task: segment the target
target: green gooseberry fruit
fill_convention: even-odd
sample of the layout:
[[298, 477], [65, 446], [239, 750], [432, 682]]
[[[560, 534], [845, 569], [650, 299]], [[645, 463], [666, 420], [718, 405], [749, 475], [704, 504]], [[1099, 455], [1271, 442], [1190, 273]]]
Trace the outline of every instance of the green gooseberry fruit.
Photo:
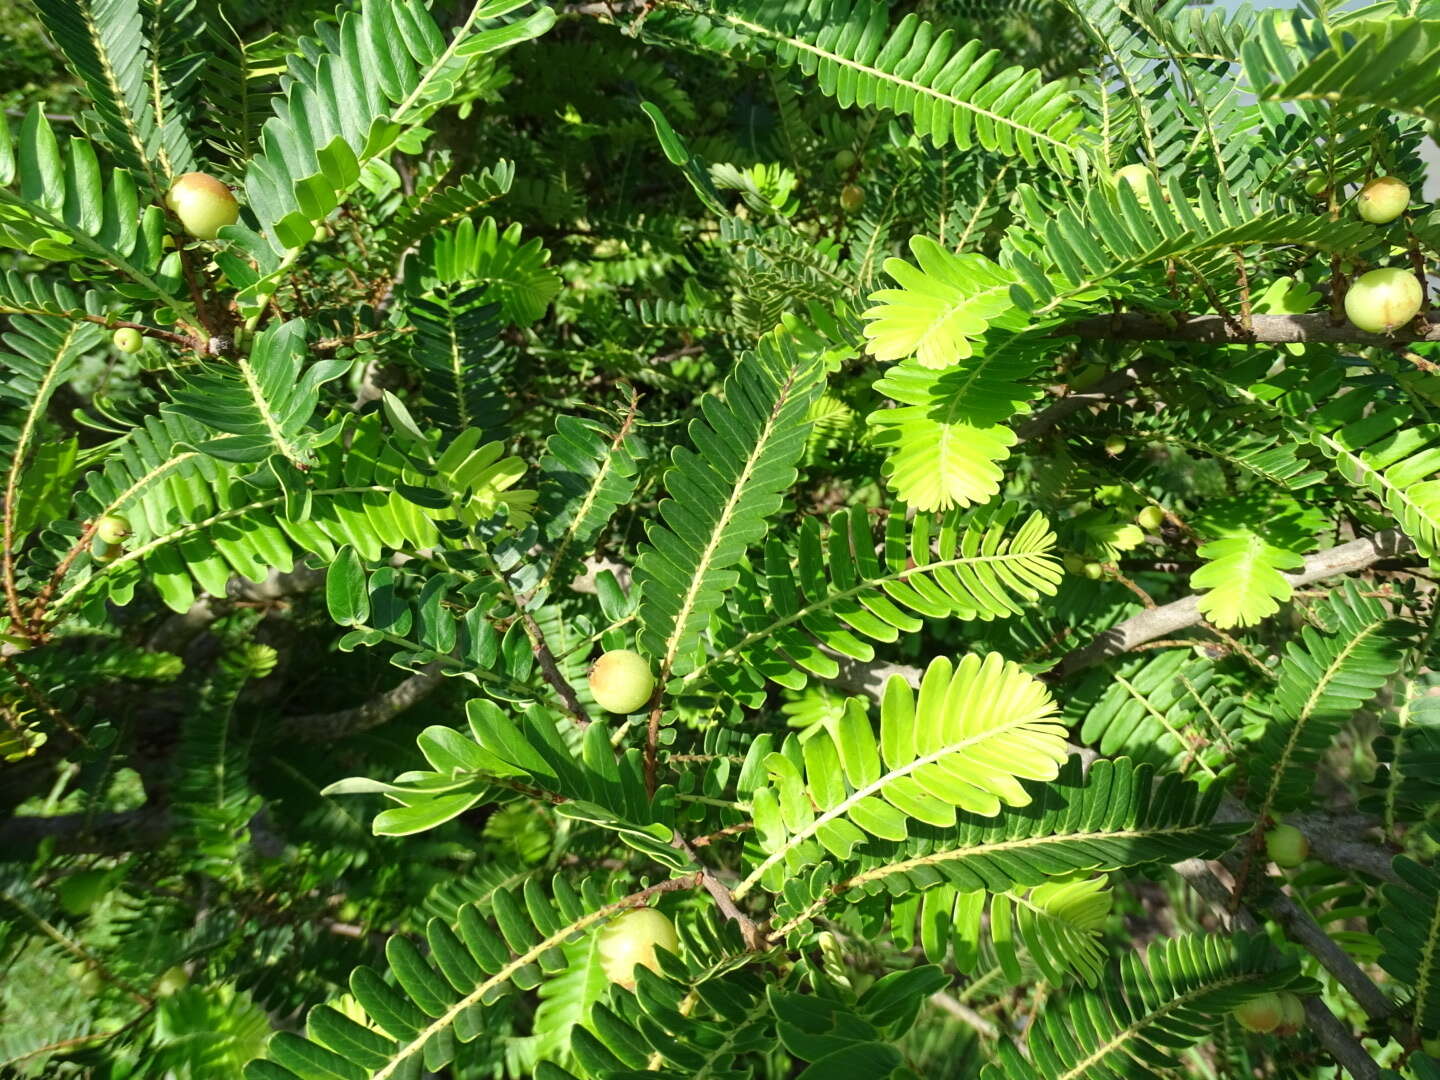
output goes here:
[[1266, 1033], [1273, 1031], [1282, 1022], [1284, 1015], [1283, 1006], [1278, 995], [1274, 993], [1267, 993], [1238, 1006], [1234, 1011], [1234, 1016], [1243, 1028], [1251, 1032]]
[[1371, 180], [1364, 185], [1356, 197], [1357, 211], [1363, 220], [1377, 224], [1386, 224], [1400, 216], [1408, 208], [1411, 194], [1409, 186], [1405, 182], [1394, 176], [1383, 176]]
[[166, 197], [166, 204], [191, 236], [205, 240], [214, 240], [220, 229], [237, 222], [239, 214], [238, 205], [229, 187], [214, 177], [202, 172], [189, 172], [175, 179]]
[[655, 680], [649, 664], [642, 656], [631, 650], [621, 649], [606, 652], [595, 661], [590, 670], [588, 678], [589, 687], [596, 703], [609, 712], [624, 714], [635, 712], [648, 702], [654, 689]]
[[123, 516], [116, 514], [108, 514], [101, 517], [96, 527], [96, 536], [103, 542], [107, 544], [119, 544], [130, 537], [133, 531], [130, 521]]
[[1107, 437], [1104, 443], [1104, 449], [1107, 454], [1111, 456], [1117, 456], [1125, 451], [1127, 444], [1125, 439], [1117, 435], [1112, 435]]
[[1292, 868], [1298, 866], [1309, 856], [1309, 841], [1300, 830], [1288, 824], [1278, 824], [1265, 834], [1265, 844], [1268, 857], [1278, 866], [1285, 868]]
[[597, 948], [602, 970], [610, 981], [628, 989], [635, 986], [635, 969], [641, 965], [657, 973], [660, 969], [656, 948], [678, 954], [678, 937], [673, 923], [666, 915], [654, 908], [642, 907], [625, 911], [606, 924], [599, 933]]
[[1071, 574], [1078, 575], [1085, 573], [1086, 561], [1083, 557], [1076, 554], [1066, 554], [1063, 558], [1063, 565], [1066, 571]]
[[106, 544], [102, 542], [92, 549], [92, 556], [101, 563], [111, 563], [120, 558], [124, 552], [123, 546], [119, 544]]
[[1148, 184], [1151, 172], [1146, 166], [1139, 164], [1129, 164], [1115, 171], [1113, 181], [1117, 186], [1121, 183], [1128, 184], [1142, 206], [1150, 206], [1150, 194]]
[[847, 148], [842, 148], [835, 153], [833, 160], [834, 167], [839, 171], [846, 171], [854, 167], [858, 159], [854, 152]]
[[1159, 506], [1150, 505], [1141, 509], [1137, 516], [1137, 522], [1144, 529], [1151, 532], [1158, 530], [1165, 520], [1165, 513]]
[[1104, 566], [1098, 562], [1091, 561], [1086, 563], [1083, 568], [1085, 576], [1093, 580], [1100, 580], [1104, 575]]
[[139, 352], [143, 344], [143, 338], [139, 331], [131, 327], [123, 327], [116, 330], [112, 339], [114, 346], [123, 353], [132, 354]]
[[1357, 328], [1374, 333], [1388, 333], [1410, 322], [1420, 310], [1424, 297], [1420, 283], [1409, 269], [1382, 268], [1367, 272], [1356, 279], [1346, 292], [1344, 304], [1346, 315]]
[[166, 997], [171, 996], [183, 989], [189, 984], [190, 976], [183, 966], [177, 965], [167, 970], [160, 978], [155, 985], [155, 993], [157, 997]]
[[1273, 1032], [1276, 1036], [1289, 1037], [1298, 1033], [1305, 1025], [1306, 1015], [1303, 1001], [1295, 994], [1288, 992], [1281, 992], [1279, 996], [1282, 1012], [1282, 1019]]
[[841, 207], [847, 213], [855, 213], [863, 206], [865, 199], [865, 191], [856, 184], [846, 184], [842, 190], [840, 196]]

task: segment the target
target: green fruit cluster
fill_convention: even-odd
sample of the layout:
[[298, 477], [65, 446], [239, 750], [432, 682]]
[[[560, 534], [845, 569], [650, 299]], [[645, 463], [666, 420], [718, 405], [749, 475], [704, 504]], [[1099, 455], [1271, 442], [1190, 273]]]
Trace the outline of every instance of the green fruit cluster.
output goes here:
[[642, 966], [656, 972], [660, 970], [656, 949], [679, 953], [678, 937], [673, 923], [667, 916], [653, 908], [643, 907], [627, 910], [607, 923], [598, 934], [597, 950], [602, 969], [609, 981], [627, 988], [635, 987], [635, 969]]

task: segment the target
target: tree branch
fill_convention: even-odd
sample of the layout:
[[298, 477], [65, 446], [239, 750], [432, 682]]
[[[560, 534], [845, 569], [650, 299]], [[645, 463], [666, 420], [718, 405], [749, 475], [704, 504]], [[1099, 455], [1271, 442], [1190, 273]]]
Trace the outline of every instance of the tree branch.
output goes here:
[[331, 741], [379, 726], [425, 698], [443, 682], [439, 662], [432, 662], [391, 689], [354, 708], [328, 713], [287, 717], [280, 726], [280, 735], [307, 741]]
[[[1149, 641], [1166, 636], [1202, 621], [1196, 594], [1144, 611], [1105, 631], [1091, 642], [1066, 654], [1059, 663], [1042, 677], [1051, 682], [1060, 681], [1092, 665], [1135, 648]], [[1385, 530], [1370, 537], [1349, 542], [1308, 556], [1301, 573], [1283, 575], [1294, 588], [1329, 577], [1361, 570], [1382, 559], [1414, 550], [1413, 543], [1397, 530]]]
[[1056, 330], [1057, 336], [1072, 335], [1087, 339], [1126, 340], [1132, 341], [1157, 340], [1220, 344], [1324, 343], [1386, 347], [1417, 342], [1440, 341], [1440, 325], [1431, 325], [1421, 334], [1407, 328], [1390, 336], [1362, 331], [1347, 322], [1336, 325], [1326, 313], [1291, 315], [1252, 315], [1250, 333], [1239, 324], [1214, 313], [1196, 316], [1177, 323], [1142, 313], [1123, 313], [1078, 321]]
[[[1331, 1012], [1319, 997], [1307, 997], [1303, 1001], [1311, 1029], [1339, 1065], [1357, 1080], [1378, 1080], [1380, 1073], [1379, 1066], [1350, 1031]], [[1218, 879], [1208, 863], [1200, 859], [1188, 859], [1173, 867], [1211, 907], [1218, 918], [1231, 927], [1254, 933], [1260, 931], [1260, 923], [1246, 907], [1242, 906], [1233, 913], [1229, 911], [1230, 890]], [[1339, 950], [1322, 931], [1321, 935], [1332, 948]], [[1323, 965], [1328, 957], [1317, 956]], [[1347, 955], [1343, 959], [1353, 966]]]

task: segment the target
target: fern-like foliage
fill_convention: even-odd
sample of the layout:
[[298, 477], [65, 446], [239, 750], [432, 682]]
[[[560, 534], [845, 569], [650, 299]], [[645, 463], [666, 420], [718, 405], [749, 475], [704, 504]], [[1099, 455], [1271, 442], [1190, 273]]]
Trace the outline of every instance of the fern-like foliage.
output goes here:
[[1182, 649], [1168, 649], [1153, 656], [1134, 659], [1089, 673], [1066, 697], [1067, 713], [1080, 722], [1079, 740], [1107, 756], [1123, 755], [1192, 776], [1214, 778], [1230, 754], [1226, 736], [1242, 727], [1245, 712], [1239, 697], [1219, 678], [1213, 664]]
[[804, 927], [832, 903], [912, 905], [916, 894], [942, 885], [959, 893], [1000, 893], [1037, 886], [1082, 872], [1100, 872], [1191, 857], [1214, 857], [1231, 847], [1242, 826], [1212, 822], [1223, 791], [1217, 784], [1202, 793], [1197, 785], [1170, 773], [1157, 783], [1152, 766], [1138, 766], [1128, 758], [1096, 761], [1087, 774], [1078, 757], [1071, 757], [1054, 781], [1023, 785], [1030, 801], [990, 817], [961, 811], [954, 825], [945, 829], [916, 822], [903, 842], [869, 840], [849, 864], [817, 863], [783, 881], [774, 936], [778, 938]]
[[1052, 881], [1032, 888], [989, 894], [983, 891], [962, 892], [949, 886], [936, 886], [907, 901], [897, 901], [892, 909], [892, 922], [904, 920], [909, 907], [917, 909], [918, 940], [928, 959], [941, 963], [949, 956], [958, 972], [973, 973], [986, 945], [1006, 978], [1017, 984], [1024, 979], [1025, 964], [1031, 964], [1050, 985], [1061, 986], [1071, 975], [1094, 987], [1105, 966], [1105, 951], [1101, 935], [1112, 908], [1106, 878], [1099, 876], [1068, 881]]
[[1280, 426], [1330, 459], [1344, 482], [1374, 495], [1395, 517], [1423, 555], [1440, 550], [1440, 481], [1433, 479], [1436, 455], [1440, 452], [1440, 424], [1415, 422], [1412, 404], [1400, 396], [1364, 392], [1343, 366], [1321, 358], [1293, 360], [1282, 371], [1268, 372], [1269, 363], [1257, 357], [1235, 366], [1221, 380], [1197, 371], [1200, 378]]
[[1154, 942], [1144, 954], [1127, 953], [1103, 988], [1070, 996], [1058, 1007], [1046, 1008], [1026, 1037], [1026, 1055], [1013, 1041], [1000, 1044], [998, 1059], [981, 1074], [988, 1080], [1105, 1080], [1118, 1076], [1154, 1076], [1157, 1071], [1179, 1067], [1179, 1051], [1202, 1040], [1225, 1013], [1252, 998], [1306, 982], [1294, 961], [1280, 953], [1264, 936], [1226, 936], [1195, 934]]
[[1433, 697], [1425, 681], [1407, 685], [1398, 694], [1394, 712], [1382, 718], [1382, 735], [1374, 743], [1379, 766], [1374, 782], [1380, 792], [1361, 800], [1361, 809], [1379, 814], [1386, 831], [1393, 834], [1398, 823], [1424, 820], [1432, 806], [1440, 800], [1440, 697]]
[[1068, 91], [1059, 83], [1045, 83], [1038, 73], [1017, 67], [999, 68], [1000, 52], [973, 41], [959, 45], [952, 30], [943, 30], [911, 13], [892, 28], [887, 5], [871, 0], [819, 0], [781, 5], [755, 0], [713, 0], [675, 5], [647, 20], [646, 29], [721, 53], [758, 52], [784, 66], [797, 66], [843, 107], [875, 107], [908, 117], [939, 148], [952, 143], [962, 152], [977, 144], [990, 151], [1045, 163], [1067, 174], [1075, 170], [1082, 114]]
[[652, 524], [634, 571], [639, 594], [640, 646], [661, 663], [662, 673], [682, 674], [696, 663], [693, 652], [707, 621], [739, 578], [733, 567], [765, 532], [768, 521], [793, 483], [809, 430], [808, 411], [821, 386], [822, 370], [814, 354], [782, 330], [763, 338], [757, 348], [743, 356], [720, 396], [706, 396], [688, 430], [696, 449], [677, 447], [663, 481], [669, 496], [659, 504], [660, 521]]
[[1037, 391], [1025, 383], [1049, 356], [1066, 346], [1067, 338], [997, 332], [975, 344], [978, 349], [963, 362], [939, 371], [912, 359], [893, 366], [876, 385], [877, 390], [898, 402], [898, 407], [878, 409], [867, 417], [876, 445], [890, 452], [883, 471], [897, 497], [921, 510], [934, 511], [985, 503], [1000, 491], [1001, 467], [1018, 438], [1004, 422], [1027, 408]]
[[[125, 439], [125, 453], [112, 455], [77, 497], [79, 509], [90, 514], [121, 513], [129, 517], [136, 533], [125, 553], [108, 565], [84, 561], [67, 580], [53, 610], [57, 613], [83, 598], [104, 595], [121, 604], [131, 597], [143, 565], [146, 578], [171, 608], [184, 612], [194, 600], [196, 586], [222, 597], [232, 573], [259, 582], [272, 568], [288, 572], [302, 552], [333, 559], [341, 546], [352, 545], [367, 559], [379, 559], [383, 551], [433, 546], [442, 540], [436, 522], [460, 516], [490, 516], [520, 477], [513, 459], [504, 459], [499, 443], [482, 444], [474, 429], [450, 441], [436, 463], [440, 477], [426, 477], [384, 437], [377, 413], [358, 421], [327, 443], [314, 449], [318, 459], [309, 471], [260, 488], [250, 482], [250, 468], [231, 464], [193, 449], [209, 436], [208, 430], [181, 415], [166, 413], [149, 418]], [[69, 545], [73, 531], [57, 531], [46, 536], [52, 544]]]
[[549, 254], [537, 237], [523, 243], [518, 222], [502, 231], [492, 217], [477, 223], [467, 217], [451, 229], [436, 232], [425, 239], [418, 257], [420, 272], [418, 284], [425, 288], [437, 285], [485, 286], [485, 298], [499, 304], [505, 322], [523, 327], [539, 319], [561, 287], [558, 275], [546, 265]]
[[1435, 75], [1433, 61], [1440, 49], [1440, 19], [1391, 15], [1383, 19], [1354, 23], [1332, 39], [1318, 41], [1329, 45], [1278, 83], [1263, 87], [1264, 96], [1272, 100], [1297, 100], [1316, 99], [1379, 106], [1432, 120], [1440, 118], [1440, 82]]
[[146, 178], [151, 192], [165, 191], [169, 176], [190, 170], [194, 157], [176, 117], [165, 132], [163, 119], [156, 115], [152, 94], [149, 42], [145, 39], [140, 0], [40, 0], [36, 6], [45, 25], [85, 84], [94, 108], [92, 129], [99, 133], [118, 161], [133, 172]]
[[405, 200], [387, 223], [383, 239], [383, 249], [391, 260], [431, 234], [472, 219], [478, 211], [506, 195], [515, 181], [515, 165], [511, 162], [503, 160], [477, 173], [461, 177], [449, 184], [437, 181]]
[[1379, 926], [1377, 936], [1382, 948], [1379, 963], [1388, 972], [1413, 990], [1412, 1004], [1416, 1026], [1426, 1033], [1440, 1032], [1440, 875], [1434, 866], [1421, 865], [1408, 856], [1396, 856], [1392, 864], [1400, 882], [1386, 884], [1380, 889]]
[[404, 312], [415, 331], [408, 341], [410, 359], [425, 374], [426, 402], [421, 415], [453, 432], [474, 426], [490, 432], [502, 427], [508, 411], [503, 374], [513, 366], [513, 356], [499, 340], [499, 304], [492, 301], [487, 286], [459, 289], [439, 288], [427, 295], [409, 298]]
[[1008, 806], [1025, 806], [1032, 797], [1020, 779], [1052, 780], [1066, 758], [1063, 727], [1054, 721], [1055, 705], [1041, 683], [995, 653], [981, 658], [971, 654], [954, 664], [940, 657], [930, 663], [921, 681], [918, 696], [901, 676], [892, 676], [885, 688], [878, 743], [862, 702], [853, 699], [838, 723], [825, 735], [801, 743], [793, 739], [763, 760], [768, 779], [750, 795], [759, 844], [766, 856], [734, 892], [741, 897], [758, 883], [777, 893], [790, 875], [828, 854], [844, 860], [870, 835], [898, 842], [908, 837], [912, 819], [942, 828], [955, 825], [957, 810], [992, 817]]
[[1363, 596], [1352, 580], [1335, 591], [1315, 614], [1324, 632], [1307, 625], [1287, 647], [1263, 733], [1244, 763], [1251, 780], [1248, 797], [1259, 808], [1262, 821], [1273, 811], [1291, 809], [1307, 802], [1314, 783], [1313, 765], [1328, 748], [1339, 726], [1374, 695], [1398, 667], [1405, 642], [1405, 624], [1397, 622], [1377, 599]]
[[1055, 540], [1047, 521], [1036, 512], [1022, 519], [1019, 504], [1007, 503], [979, 513], [911, 514], [902, 504], [890, 508], [878, 550], [866, 513], [855, 510], [839, 511], [828, 520], [828, 533], [816, 518], [806, 518], [792, 545], [773, 537], [766, 544], [763, 576], [743, 574], [732, 603], [717, 613], [709, 631], [712, 655], [684, 679], [687, 689], [704, 677], [730, 687], [747, 686], [758, 690], [768, 680], [799, 690], [811, 675], [833, 679], [840, 671], [833, 653], [867, 662], [875, 657], [870, 641], [891, 642], [921, 629], [922, 618], [995, 619], [1017, 614], [1026, 605], [1055, 592], [1061, 570], [1050, 555]]
[[305, 366], [306, 324], [302, 318], [268, 327], [255, 338], [251, 352], [229, 363], [210, 365], [198, 373], [189, 374], [174, 393], [174, 411], [225, 434], [198, 444], [197, 450], [221, 460], [254, 464], [276, 455], [299, 467], [312, 465], [315, 445], [334, 437], [334, 431], [316, 432], [311, 426], [322, 386], [348, 370], [350, 361], [340, 359], [320, 360]]
[[269, 1042], [266, 1060], [252, 1062], [245, 1070], [246, 1080], [330, 1080], [339, 1075], [381, 1080], [417, 1076], [421, 1068], [434, 1072], [454, 1060], [461, 1046], [484, 1034], [494, 1003], [513, 990], [529, 990], [566, 968], [565, 946], [634, 904], [631, 899], [606, 899], [593, 878], [583, 878], [579, 892], [562, 876], [555, 876], [547, 889], [533, 878], [520, 890], [497, 890], [490, 897], [492, 915], [487, 918], [472, 904], [463, 905], [454, 924], [431, 918], [426, 930], [426, 954], [405, 936], [391, 936], [385, 949], [393, 984], [369, 967], [356, 968], [349, 985], [370, 1023], [362, 1024], [329, 1005], [315, 1008], [307, 1015], [306, 1038], [282, 1031]]

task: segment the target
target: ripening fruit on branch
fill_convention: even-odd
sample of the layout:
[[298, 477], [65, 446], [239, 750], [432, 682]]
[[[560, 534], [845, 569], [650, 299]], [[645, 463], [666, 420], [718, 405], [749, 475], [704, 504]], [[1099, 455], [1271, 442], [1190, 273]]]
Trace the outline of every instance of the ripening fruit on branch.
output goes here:
[[1113, 435], [1106, 438], [1104, 445], [1104, 449], [1107, 454], [1113, 457], [1123, 453], [1127, 446], [1126, 440], [1119, 436]]
[[1144, 529], [1152, 532], [1158, 530], [1165, 520], [1165, 513], [1160, 507], [1151, 505], [1141, 509], [1137, 516], [1137, 522]]
[[644, 966], [655, 972], [660, 970], [656, 947], [678, 954], [678, 937], [671, 919], [655, 908], [641, 907], [623, 912], [604, 926], [599, 933], [597, 947], [602, 969], [609, 980], [630, 990], [635, 984], [635, 967]]
[[1093, 580], [1098, 580], [1104, 576], [1104, 567], [1099, 562], [1087, 562], [1083, 568], [1084, 575]]
[[99, 542], [92, 550], [93, 558], [102, 563], [114, 562], [124, 554], [124, 545]]
[[1283, 992], [1278, 995], [1280, 1000], [1282, 1015], [1281, 1020], [1272, 1033], [1282, 1037], [1289, 1037], [1298, 1033], [1305, 1024], [1306, 1016], [1303, 1001], [1295, 994], [1288, 992]]
[[1409, 207], [1410, 189], [1399, 177], [1383, 176], [1369, 181], [1356, 196], [1356, 204], [1359, 215], [1366, 221], [1377, 224], [1386, 224], [1400, 216]]
[[1278, 994], [1269, 993], [1254, 999], [1234, 1009], [1235, 1018], [1244, 1029], [1258, 1033], [1267, 1033], [1275, 1030], [1284, 1019], [1284, 1008]]
[[107, 544], [119, 544], [131, 536], [133, 531], [131, 524], [127, 518], [117, 514], [109, 514], [101, 517], [96, 527], [96, 536], [103, 542]]
[[166, 198], [167, 207], [177, 216], [187, 232], [198, 239], [215, 240], [220, 228], [233, 224], [238, 220], [239, 212], [238, 205], [228, 186], [206, 173], [190, 172], [176, 178]]
[[846, 184], [842, 190], [840, 196], [841, 207], [847, 213], [855, 213], [862, 207], [865, 200], [865, 191], [856, 184]]
[[655, 679], [647, 661], [634, 651], [622, 649], [603, 653], [591, 667], [588, 678], [589, 687], [596, 703], [609, 712], [624, 714], [635, 712], [648, 702], [654, 689]]
[[1277, 865], [1284, 868], [1292, 868], [1298, 866], [1309, 856], [1309, 841], [1301, 831], [1290, 825], [1279, 824], [1266, 833], [1265, 842], [1268, 857]]
[[1398, 268], [1382, 268], [1363, 274], [1352, 283], [1345, 296], [1344, 306], [1347, 317], [1359, 329], [1374, 333], [1388, 333], [1410, 322], [1420, 310], [1423, 300], [1423, 292], [1419, 282], [1410, 270]]
[[114, 345], [119, 351], [129, 354], [137, 353], [142, 348], [143, 340], [139, 331], [130, 327], [123, 327], [115, 331], [112, 341]]
[[847, 148], [843, 148], [835, 153], [833, 160], [834, 167], [839, 171], [844, 172], [850, 169], [856, 164], [857, 158], [854, 152]]

